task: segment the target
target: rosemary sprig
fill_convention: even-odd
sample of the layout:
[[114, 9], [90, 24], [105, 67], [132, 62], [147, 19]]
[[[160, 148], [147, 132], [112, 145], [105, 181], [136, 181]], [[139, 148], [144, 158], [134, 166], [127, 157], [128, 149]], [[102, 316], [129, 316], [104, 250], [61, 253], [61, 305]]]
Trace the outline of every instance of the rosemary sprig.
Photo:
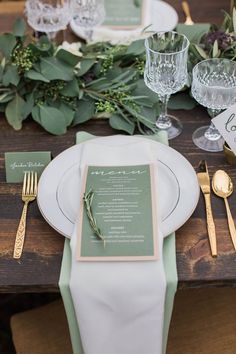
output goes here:
[[94, 191], [90, 188], [88, 192], [86, 193], [84, 193], [84, 197], [83, 198], [86, 209], [86, 211], [89, 221], [90, 225], [93, 230], [94, 234], [101, 240], [103, 241], [104, 247], [105, 249], [105, 243], [106, 245], [105, 239], [101, 232], [100, 228], [98, 226], [95, 218], [93, 214], [92, 208], [92, 204], [94, 196]]

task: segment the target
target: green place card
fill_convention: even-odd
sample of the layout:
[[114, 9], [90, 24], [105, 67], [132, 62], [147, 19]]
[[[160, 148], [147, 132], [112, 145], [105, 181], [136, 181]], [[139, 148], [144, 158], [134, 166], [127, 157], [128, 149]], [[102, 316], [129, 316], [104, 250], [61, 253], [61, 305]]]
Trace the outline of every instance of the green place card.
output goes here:
[[[85, 173], [82, 191], [80, 213], [79, 220], [81, 220], [78, 228], [77, 259], [81, 261], [123, 261], [150, 260], [157, 259], [157, 230], [155, 190], [154, 176], [155, 170], [154, 165], [139, 165], [135, 166], [88, 166]], [[84, 193], [88, 193], [92, 188], [94, 195], [92, 202], [92, 214], [105, 240], [105, 244], [99, 237], [94, 234], [94, 230], [90, 225], [86, 207], [83, 200]]]
[[103, 24], [104, 26], [115, 27], [126, 28], [142, 26], [144, 21], [145, 9], [145, 0], [105, 0], [106, 19]]
[[20, 183], [23, 181], [24, 173], [28, 171], [34, 171], [38, 173], [38, 176], [40, 176], [44, 169], [49, 163], [51, 160], [51, 152], [45, 151], [47, 152], [9, 152], [5, 153], [5, 159], [6, 179], [7, 183]]

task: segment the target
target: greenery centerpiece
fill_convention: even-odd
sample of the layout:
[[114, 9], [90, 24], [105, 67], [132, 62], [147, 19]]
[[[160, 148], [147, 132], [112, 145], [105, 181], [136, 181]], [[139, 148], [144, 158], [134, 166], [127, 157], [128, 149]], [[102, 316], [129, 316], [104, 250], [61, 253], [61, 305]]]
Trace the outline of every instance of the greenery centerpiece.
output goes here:
[[[153, 129], [159, 109], [158, 97], [144, 85], [143, 74], [145, 62], [145, 48], [143, 39], [137, 40], [128, 45], [115, 45], [105, 42], [91, 44], [67, 43], [57, 46], [44, 35], [37, 41], [26, 36], [26, 24], [22, 19], [18, 19], [14, 25], [13, 32], [0, 35], [0, 111], [5, 113], [8, 123], [16, 130], [21, 129], [23, 122], [31, 117], [46, 130], [50, 133], [58, 135], [65, 133], [69, 126], [83, 123], [96, 116], [107, 116], [110, 125], [115, 129], [133, 134], [137, 128], [142, 134], [144, 125]], [[225, 13], [224, 20], [220, 27], [212, 25], [208, 33], [202, 34], [191, 42], [189, 53], [189, 70], [190, 74], [189, 83], [180, 94], [174, 95], [170, 103], [170, 108], [181, 108], [192, 109], [196, 103], [189, 95], [189, 88], [191, 84], [191, 72], [193, 65], [204, 59], [212, 57], [225, 57], [231, 60], [236, 60], [236, 9], [232, 6], [230, 13]]]

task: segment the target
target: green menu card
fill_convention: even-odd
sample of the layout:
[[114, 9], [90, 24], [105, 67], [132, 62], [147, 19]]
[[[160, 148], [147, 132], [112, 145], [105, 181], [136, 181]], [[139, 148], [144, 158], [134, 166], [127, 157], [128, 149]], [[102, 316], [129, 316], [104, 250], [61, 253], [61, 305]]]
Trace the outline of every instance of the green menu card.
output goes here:
[[[89, 166], [85, 169], [83, 185], [82, 189], [79, 220], [78, 235], [77, 260], [84, 261], [111, 261], [124, 260], [128, 261], [157, 259], [157, 230], [155, 190], [155, 186], [154, 179], [155, 169], [153, 165], [137, 165], [135, 166]], [[93, 198], [91, 204], [91, 208], [92, 216], [101, 232], [105, 242], [97, 236], [89, 220], [87, 208], [84, 201], [84, 195], [93, 190]]]
[[117, 27], [125, 29], [130, 29], [128, 28], [143, 26], [144, 24], [144, 17], [146, 8], [145, 5], [146, 0], [105, 0], [106, 18], [103, 25], [111, 27]]

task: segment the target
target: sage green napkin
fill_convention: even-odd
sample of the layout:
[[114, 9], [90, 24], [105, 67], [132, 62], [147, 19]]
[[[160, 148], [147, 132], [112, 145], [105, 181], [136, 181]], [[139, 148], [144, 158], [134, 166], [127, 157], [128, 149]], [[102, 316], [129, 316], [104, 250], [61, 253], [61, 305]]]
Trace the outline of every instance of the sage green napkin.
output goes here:
[[[65, 242], [59, 282], [59, 286], [67, 317], [73, 351], [74, 354], [84, 354], [81, 341], [79, 330], [69, 287], [71, 263], [71, 259], [70, 240], [66, 239]], [[163, 354], [166, 352], [166, 348], [169, 328], [172, 312], [175, 293], [177, 288], [177, 284], [178, 278], [177, 279], [176, 259], [175, 236], [174, 233], [165, 238], [163, 245], [163, 256], [167, 285], [165, 303], [165, 313], [163, 331]], [[95, 136], [85, 132], [79, 132], [76, 136], [76, 143], [80, 143], [95, 138]], [[147, 137], [161, 143], [168, 144], [167, 136], [165, 132], [160, 132], [153, 136], [149, 136]]]
[[198, 23], [193, 25], [189, 25], [181, 24], [181, 23], [177, 25], [176, 30], [178, 33], [183, 34], [188, 38], [190, 42], [197, 43], [199, 42], [199, 40], [203, 35], [203, 34], [208, 32], [210, 28], [210, 24], [208, 23]]

